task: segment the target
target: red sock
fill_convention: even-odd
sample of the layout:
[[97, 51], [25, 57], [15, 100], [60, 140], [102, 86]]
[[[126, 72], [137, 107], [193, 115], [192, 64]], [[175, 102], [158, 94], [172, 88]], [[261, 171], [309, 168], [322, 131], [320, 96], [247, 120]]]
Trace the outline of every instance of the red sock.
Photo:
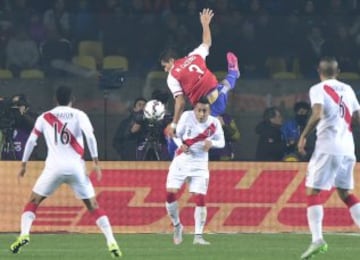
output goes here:
[[167, 191], [166, 197], [166, 201], [167, 203], [171, 203], [175, 201], [176, 201], [177, 197], [176, 199], [176, 193], [168, 192]]
[[205, 195], [203, 194], [198, 194], [196, 195], [195, 196], [195, 202], [196, 206], [200, 207], [204, 207], [205, 205]]
[[92, 211], [91, 212], [92, 216], [93, 215], [96, 220], [103, 216], [106, 216], [106, 212], [102, 209], [100, 208], [98, 208]]
[[346, 207], [350, 208], [356, 204], [360, 202], [358, 198], [353, 194], [349, 194], [345, 200], [344, 199], [344, 203], [348, 206]]
[[311, 195], [308, 195], [307, 198], [307, 206], [309, 207], [317, 205], [322, 205], [322, 201], [320, 195], [321, 194], [315, 194]]
[[23, 210], [23, 212], [25, 212], [29, 211], [35, 213], [38, 207], [38, 206], [39, 205], [32, 202], [28, 202], [30, 203], [26, 204]]

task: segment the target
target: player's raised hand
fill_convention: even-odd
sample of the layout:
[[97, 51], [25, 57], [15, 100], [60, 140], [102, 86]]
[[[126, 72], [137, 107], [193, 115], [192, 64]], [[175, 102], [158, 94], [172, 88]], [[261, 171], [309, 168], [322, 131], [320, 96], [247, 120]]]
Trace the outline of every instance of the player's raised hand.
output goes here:
[[209, 25], [214, 15], [214, 14], [213, 10], [212, 10], [208, 8], [204, 8], [200, 13], [200, 20], [201, 24], [205, 25]]

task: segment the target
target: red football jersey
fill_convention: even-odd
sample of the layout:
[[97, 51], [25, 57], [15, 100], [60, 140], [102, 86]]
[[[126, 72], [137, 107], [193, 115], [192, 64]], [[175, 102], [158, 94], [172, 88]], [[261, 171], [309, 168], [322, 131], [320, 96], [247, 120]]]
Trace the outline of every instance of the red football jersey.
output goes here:
[[207, 67], [204, 59], [198, 54], [194, 54], [177, 60], [174, 62], [174, 66], [170, 72], [173, 77], [178, 80], [185, 95], [187, 96], [193, 106], [202, 96], [207, 95], [212, 90], [217, 87], [218, 82], [215, 76]]

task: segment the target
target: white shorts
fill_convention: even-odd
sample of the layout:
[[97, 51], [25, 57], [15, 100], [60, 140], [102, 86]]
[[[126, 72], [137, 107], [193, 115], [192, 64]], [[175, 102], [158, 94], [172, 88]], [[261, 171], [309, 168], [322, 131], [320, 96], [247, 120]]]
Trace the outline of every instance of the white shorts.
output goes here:
[[333, 187], [349, 190], [353, 189], [354, 187], [353, 171], [356, 161], [354, 157], [347, 155], [334, 155], [322, 153], [314, 153], [311, 158], [308, 167], [305, 185], [306, 187], [318, 189], [323, 190], [329, 190]]
[[189, 187], [189, 192], [193, 193], [204, 194], [204, 196], [207, 192], [209, 180], [209, 171], [204, 169], [205, 170], [199, 170], [201, 169], [196, 170], [196, 175], [190, 175], [188, 171], [177, 167], [170, 167], [167, 177], [166, 188], [180, 189], [186, 180], [187, 183], [188, 181]]
[[47, 168], [46, 166], [42, 173], [37, 180], [33, 188], [33, 192], [46, 197], [50, 196], [60, 185], [64, 183], [70, 186], [74, 192], [77, 198], [82, 199], [89, 199], [95, 196], [95, 191], [93, 186], [89, 178], [86, 173], [85, 165], [78, 165], [78, 167], [73, 167], [72, 170], [67, 169], [53, 168]]

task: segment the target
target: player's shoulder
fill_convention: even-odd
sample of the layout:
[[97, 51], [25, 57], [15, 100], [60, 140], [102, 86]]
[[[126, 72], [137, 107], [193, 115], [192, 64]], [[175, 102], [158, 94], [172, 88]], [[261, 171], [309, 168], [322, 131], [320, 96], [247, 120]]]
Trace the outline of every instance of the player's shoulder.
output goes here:
[[188, 111], [184, 111], [181, 116], [186, 119], [194, 115], [194, 112], [191, 110], [186, 110]]
[[202, 55], [207, 56], [209, 52], [209, 48], [210, 48], [207, 44], [203, 43], [200, 44], [200, 45], [196, 47], [193, 51], [192, 51], [186, 56], [197, 55]]
[[209, 118], [211, 122], [215, 122], [216, 123], [221, 124], [219, 119], [217, 117], [210, 115], [209, 114]]
[[318, 82], [320, 83], [313, 84], [310, 88], [310, 90], [314, 90], [323, 88], [324, 84], [325, 86], [324, 82]]

